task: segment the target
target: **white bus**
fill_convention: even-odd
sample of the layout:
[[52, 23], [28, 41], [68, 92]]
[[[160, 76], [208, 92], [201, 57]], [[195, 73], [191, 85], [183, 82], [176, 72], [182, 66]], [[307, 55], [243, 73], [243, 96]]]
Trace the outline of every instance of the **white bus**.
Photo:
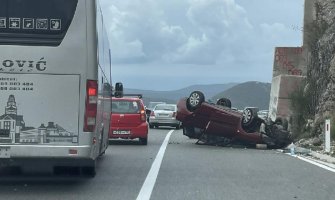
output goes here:
[[109, 44], [98, 0], [0, 0], [0, 166], [20, 166], [23, 170], [31, 164], [35, 167], [49, 167], [56, 170], [65, 166], [78, 168], [82, 174], [95, 175], [96, 161], [98, 156], [103, 154], [108, 146], [108, 135], [111, 106], [109, 100], [112, 91], [111, 80], [111, 65]]

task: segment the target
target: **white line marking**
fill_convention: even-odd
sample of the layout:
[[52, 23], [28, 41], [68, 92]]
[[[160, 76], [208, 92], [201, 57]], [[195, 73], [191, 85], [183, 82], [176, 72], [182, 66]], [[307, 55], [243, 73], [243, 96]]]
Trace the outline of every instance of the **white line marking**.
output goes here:
[[149, 200], [151, 196], [159, 171], [165, 152], [166, 148], [168, 144], [169, 139], [171, 135], [174, 130], [170, 130], [166, 136], [159, 150], [148, 174], [144, 183], [143, 184], [141, 189], [138, 195], [136, 200]]
[[327, 166], [323, 164], [317, 162], [310, 159], [295, 155], [291, 155], [290, 153], [286, 153], [286, 154], [291, 156], [294, 157], [295, 157], [309, 163], [317, 166], [330, 171], [333, 172], [335, 172], [335, 169]]
[[298, 158], [306, 162], [308, 162], [312, 164], [322, 168], [328, 170], [332, 172], [335, 172], [335, 169], [319, 163], [311, 160], [309, 159], [304, 158], [299, 156], [297, 156]]

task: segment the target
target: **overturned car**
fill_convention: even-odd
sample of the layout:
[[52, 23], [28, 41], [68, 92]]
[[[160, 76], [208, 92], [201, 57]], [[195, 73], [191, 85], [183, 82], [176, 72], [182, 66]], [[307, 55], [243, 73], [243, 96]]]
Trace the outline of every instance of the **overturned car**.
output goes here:
[[199, 139], [198, 140], [197, 144], [206, 144], [221, 145], [225, 146], [234, 143], [247, 145], [266, 144], [268, 148], [281, 148], [286, 146], [291, 143], [291, 135], [287, 128], [287, 123], [280, 119], [278, 119], [274, 122], [267, 119], [265, 120], [257, 116], [257, 112], [252, 108], [246, 108], [241, 112], [231, 109], [231, 101], [226, 98], [221, 98], [216, 103], [211, 103], [206, 101], [203, 93], [199, 91], [193, 91], [188, 98], [186, 97], [179, 100], [177, 104], [177, 112], [176, 116], [177, 120], [181, 121], [183, 126], [183, 134], [191, 138]]

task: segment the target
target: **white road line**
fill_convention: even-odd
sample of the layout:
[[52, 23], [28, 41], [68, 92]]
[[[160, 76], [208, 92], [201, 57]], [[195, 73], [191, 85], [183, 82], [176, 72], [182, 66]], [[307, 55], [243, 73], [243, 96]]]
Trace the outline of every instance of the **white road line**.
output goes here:
[[286, 154], [304, 161], [317, 166], [332, 172], [335, 172], [335, 169], [320, 163], [312, 160], [310, 159], [305, 158], [300, 156], [294, 155], [289, 154], [291, 153], [286, 153]]
[[148, 174], [144, 183], [143, 184], [141, 189], [138, 195], [136, 200], [149, 200], [151, 196], [159, 171], [165, 152], [166, 148], [168, 144], [169, 139], [171, 135], [174, 130], [170, 130], [166, 136], [159, 150]]
[[335, 169], [319, 163], [311, 160], [309, 159], [304, 158], [299, 156], [297, 156], [298, 158], [306, 162], [308, 162], [312, 164], [322, 168], [328, 170], [332, 172], [335, 172]]

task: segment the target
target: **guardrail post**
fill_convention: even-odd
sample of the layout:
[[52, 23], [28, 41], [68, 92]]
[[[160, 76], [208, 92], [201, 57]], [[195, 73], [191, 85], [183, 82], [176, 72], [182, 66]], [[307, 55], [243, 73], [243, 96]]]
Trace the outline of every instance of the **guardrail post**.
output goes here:
[[330, 145], [331, 141], [330, 134], [330, 121], [328, 118], [325, 122], [325, 152], [329, 152], [328, 153], [330, 152]]

